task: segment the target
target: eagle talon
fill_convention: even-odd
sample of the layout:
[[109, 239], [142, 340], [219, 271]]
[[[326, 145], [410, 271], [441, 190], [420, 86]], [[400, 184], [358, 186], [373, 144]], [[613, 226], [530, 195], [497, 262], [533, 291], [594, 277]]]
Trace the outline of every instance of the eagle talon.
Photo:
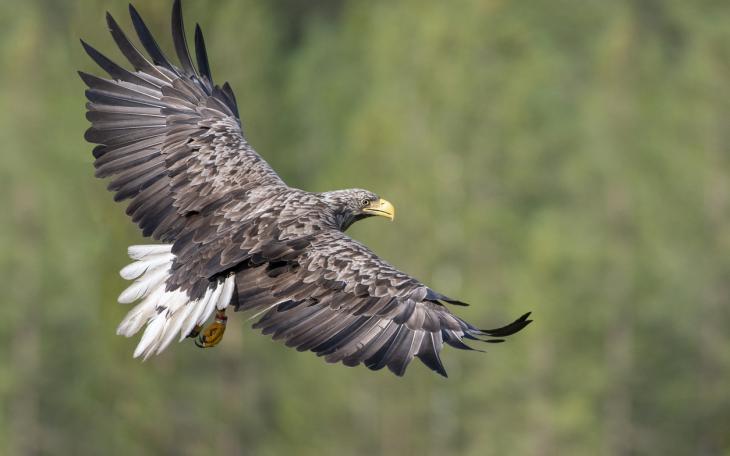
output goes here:
[[227, 322], [227, 318], [224, 310], [217, 311], [215, 321], [206, 327], [204, 331], [200, 333], [195, 341], [196, 346], [203, 348], [210, 348], [219, 344], [223, 337]]

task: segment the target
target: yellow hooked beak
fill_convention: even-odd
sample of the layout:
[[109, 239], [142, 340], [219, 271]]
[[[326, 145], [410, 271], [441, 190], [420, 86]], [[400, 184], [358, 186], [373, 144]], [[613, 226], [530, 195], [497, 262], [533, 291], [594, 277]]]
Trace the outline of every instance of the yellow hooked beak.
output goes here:
[[372, 202], [362, 209], [364, 213], [365, 213], [388, 218], [392, 221], [394, 219], [395, 211], [394, 206], [390, 202], [382, 198]]

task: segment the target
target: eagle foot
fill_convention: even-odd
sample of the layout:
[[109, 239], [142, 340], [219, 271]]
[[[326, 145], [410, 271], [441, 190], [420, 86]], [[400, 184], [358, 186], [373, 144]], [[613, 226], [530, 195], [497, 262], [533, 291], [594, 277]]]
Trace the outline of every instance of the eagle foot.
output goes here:
[[195, 342], [198, 347], [203, 348], [209, 348], [218, 345], [222, 339], [224, 334], [227, 322], [227, 317], [224, 310], [218, 310], [216, 313], [215, 321], [204, 329], [198, 336]]

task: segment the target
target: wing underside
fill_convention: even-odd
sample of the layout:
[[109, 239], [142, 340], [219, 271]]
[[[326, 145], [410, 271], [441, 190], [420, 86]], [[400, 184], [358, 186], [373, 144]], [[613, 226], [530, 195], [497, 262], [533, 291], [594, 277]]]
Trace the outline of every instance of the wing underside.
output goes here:
[[386, 367], [397, 375], [403, 375], [412, 358], [417, 357], [427, 366], [442, 375], [447, 376], [439, 354], [445, 344], [460, 349], [471, 349], [463, 340], [499, 343], [506, 337], [519, 331], [530, 323], [529, 312], [507, 326], [493, 329], [479, 329], [456, 316], [445, 306], [449, 302], [458, 302], [436, 292], [384, 262], [368, 249], [341, 232], [322, 233], [300, 248], [302, 253], [297, 255], [295, 247], [276, 250], [277, 255], [252, 257], [239, 265], [236, 277], [236, 294], [237, 310], [252, 311], [261, 316], [254, 327], [300, 351], [311, 350], [331, 363], [340, 362], [349, 366], [363, 364], [374, 371]]
[[218, 86], [213, 83], [202, 34], [198, 25], [195, 33], [196, 69], [186, 43], [180, 3], [175, 1], [172, 19], [173, 39], [181, 66], [173, 65], [163, 53], [137, 11], [130, 5], [131, 22], [148, 57], [134, 46], [111, 15], [106, 15], [111, 36], [134, 69], [128, 70], [117, 64], [83, 41], [83, 45], [88, 54], [110, 77], [104, 78], [81, 72], [81, 77], [87, 86], [87, 117], [92, 123], [85, 136], [88, 141], [98, 144], [94, 149], [96, 176], [112, 178], [109, 188], [117, 201], [131, 200], [127, 212], [147, 236], [166, 242], [174, 242], [185, 230], [188, 216], [216, 203], [235, 190], [242, 194], [251, 189], [266, 186], [283, 187], [284, 183], [273, 170], [247, 143], [241, 130], [236, 101], [229, 84]]

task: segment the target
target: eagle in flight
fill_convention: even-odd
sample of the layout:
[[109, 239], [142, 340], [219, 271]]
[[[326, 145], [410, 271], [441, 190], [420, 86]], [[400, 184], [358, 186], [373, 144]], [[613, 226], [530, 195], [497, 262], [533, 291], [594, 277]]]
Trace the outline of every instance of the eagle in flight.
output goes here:
[[[463, 339], [497, 342], [530, 324], [529, 313], [500, 329], [479, 329], [454, 315], [446, 306], [464, 304], [437, 292], [385, 262], [365, 246], [344, 234], [354, 222], [373, 216], [394, 217], [394, 205], [369, 190], [351, 189], [315, 193], [289, 187], [248, 143], [242, 130], [236, 99], [228, 83], [214, 84], [200, 27], [196, 25], [194, 42], [196, 66], [186, 43], [180, 0], [175, 0], [172, 12], [172, 37], [179, 65], [169, 62], [133, 5], [129, 7], [132, 23], [147, 57], [131, 42], [110, 14], [106, 17], [111, 36], [134, 70], [123, 68], [83, 41], [85, 52], [110, 76], [106, 79], [79, 71], [86, 86], [88, 128], [84, 138], [92, 143], [97, 177], [114, 177], [108, 187], [116, 201], [130, 200], [126, 212], [146, 235], [160, 242], [156, 244], [131, 246], [127, 254], [135, 261], [120, 271], [122, 278], [135, 281], [118, 298], [120, 303], [137, 303], [120, 324], [116, 333], [129, 337], [146, 327], [133, 355], [145, 358], [161, 352], [175, 339], [194, 338], [199, 347], [215, 347], [225, 331], [227, 308], [254, 313], [255, 327], [299, 351], [311, 350], [331, 363], [340, 362], [348, 366], [363, 364], [374, 371], [386, 367], [400, 377], [414, 356], [440, 375], [447, 376], [439, 355], [444, 345], [470, 350]], [[215, 314], [212, 324], [202, 327]]]

